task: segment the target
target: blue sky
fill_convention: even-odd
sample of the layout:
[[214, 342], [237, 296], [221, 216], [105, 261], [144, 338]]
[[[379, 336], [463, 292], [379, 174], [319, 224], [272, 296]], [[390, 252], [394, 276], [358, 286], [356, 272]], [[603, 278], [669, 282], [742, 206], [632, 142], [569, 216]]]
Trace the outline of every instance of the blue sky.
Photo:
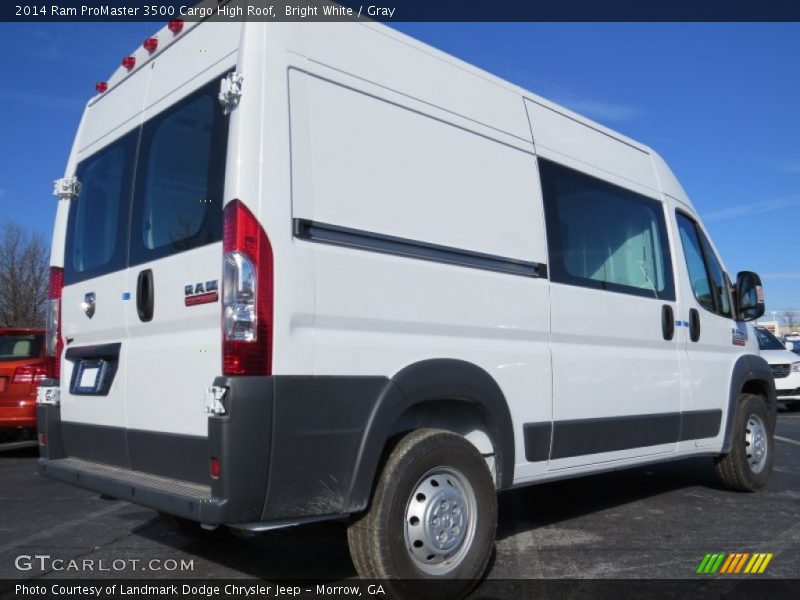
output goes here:
[[[800, 24], [395, 24], [396, 28], [654, 147], [670, 164], [700, 212], [733, 276], [740, 269], [757, 270], [764, 278], [768, 311], [800, 307], [800, 69]], [[0, 29], [0, 106], [5, 117], [0, 144], [0, 220], [10, 218], [50, 236], [56, 201], [51, 195], [52, 180], [61, 176], [84, 102], [94, 93], [94, 83], [109, 76], [122, 58], [158, 27], [149, 23], [1, 24]]]

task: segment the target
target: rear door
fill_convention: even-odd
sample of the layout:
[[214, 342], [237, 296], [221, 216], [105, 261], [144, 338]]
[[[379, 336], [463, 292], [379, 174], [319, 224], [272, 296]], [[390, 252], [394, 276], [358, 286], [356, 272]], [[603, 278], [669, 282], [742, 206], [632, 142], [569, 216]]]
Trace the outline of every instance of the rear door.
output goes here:
[[[62, 335], [65, 339], [65, 351], [61, 366], [61, 411], [65, 449], [68, 455], [126, 466], [125, 424], [126, 376], [124, 347], [127, 336], [125, 308], [125, 294], [128, 289], [127, 272], [128, 213], [139, 131], [137, 127], [96, 149], [104, 140], [88, 148], [79, 159], [76, 175], [82, 186], [79, 196], [70, 201], [64, 261], [64, 286], [62, 294]], [[84, 361], [102, 359], [114, 368], [108, 373], [104, 390], [92, 389], [96, 381], [88, 381], [96, 371], [82, 372]], [[109, 100], [104, 98], [87, 112], [90, 119]]]
[[132, 301], [126, 304], [129, 333], [127, 346], [128, 364], [128, 395], [127, 406], [128, 444], [132, 469], [161, 473], [164, 455], [173, 456], [171, 463], [181, 463], [180, 453], [198, 465], [198, 477], [202, 476], [197, 458], [202, 454], [207, 433], [207, 416], [204, 411], [204, 391], [221, 371], [219, 283], [222, 263], [222, 205], [229, 117], [224, 115], [217, 96], [223, 71], [215, 70], [206, 73], [172, 94], [177, 100], [160, 110], [151, 110], [142, 128], [130, 224], [130, 259], [129, 278]]

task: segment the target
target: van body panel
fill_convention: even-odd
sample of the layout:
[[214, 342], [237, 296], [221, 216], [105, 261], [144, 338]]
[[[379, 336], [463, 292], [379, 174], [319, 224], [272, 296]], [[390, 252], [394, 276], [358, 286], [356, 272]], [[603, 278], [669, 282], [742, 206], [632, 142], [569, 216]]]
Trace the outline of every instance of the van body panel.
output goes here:
[[[315, 77], [292, 72], [292, 79], [306, 77], [305, 82], [297, 82], [305, 91], [312, 148], [304, 147], [300, 138], [293, 142], [294, 164], [312, 163], [312, 197], [310, 214], [295, 207], [294, 216], [331, 224], [344, 224], [352, 228], [511, 258], [543, 262], [545, 246], [541, 213], [530, 199], [536, 192], [535, 160], [533, 155], [388, 102]], [[478, 224], [486, 230], [484, 235], [474, 236]]]
[[546, 149], [556, 153], [562, 157], [567, 157], [629, 181], [655, 192], [660, 190], [648, 153], [609, 134], [591, 127], [534, 101], [526, 99], [525, 104], [533, 131], [535, 144], [539, 152]]
[[493, 77], [475, 68], [453, 68], [453, 63], [460, 62], [442, 53], [434, 50], [386, 27], [356, 23], [343, 23], [330, 27], [328, 23], [306, 23], [304, 27], [304, 53], [309, 59], [356, 76], [432, 105], [443, 107], [454, 113], [527, 141], [531, 141], [531, 134], [517, 94], [496, 83]]
[[80, 139], [75, 154], [78, 162], [114, 140], [137, 128], [141, 123], [141, 114], [146, 100], [152, 69], [143, 69], [129, 75], [115, 90], [115, 94], [102, 96], [87, 106], [80, 131]]

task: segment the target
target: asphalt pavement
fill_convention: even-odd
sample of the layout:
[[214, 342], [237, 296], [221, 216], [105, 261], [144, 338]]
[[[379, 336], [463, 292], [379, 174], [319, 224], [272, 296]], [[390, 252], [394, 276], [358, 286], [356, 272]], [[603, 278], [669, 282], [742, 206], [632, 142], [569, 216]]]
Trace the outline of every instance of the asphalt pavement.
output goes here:
[[[497, 544], [489, 578], [667, 579], [692, 578], [706, 552], [761, 552], [774, 554], [762, 578], [800, 578], [800, 413], [779, 413], [773, 478], [766, 489], [752, 494], [724, 491], [708, 458], [695, 458], [513, 490], [501, 493]], [[156, 578], [310, 578], [333, 581], [357, 576], [348, 555], [344, 523], [322, 523], [271, 532], [247, 539], [188, 540], [170, 530], [152, 510], [109, 499], [37, 475], [35, 447], [0, 450], [0, 579], [91, 578], [95, 577]]]

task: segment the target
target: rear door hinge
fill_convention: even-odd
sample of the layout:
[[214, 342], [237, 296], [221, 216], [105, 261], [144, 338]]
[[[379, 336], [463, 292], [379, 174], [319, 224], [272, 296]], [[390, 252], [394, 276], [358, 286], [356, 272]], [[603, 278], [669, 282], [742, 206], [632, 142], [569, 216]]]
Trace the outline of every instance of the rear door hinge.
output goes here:
[[81, 188], [81, 184], [75, 176], [71, 176], [58, 179], [54, 181], [53, 195], [60, 200], [71, 200], [79, 196]]
[[220, 83], [220, 91], [218, 97], [220, 104], [222, 105], [224, 114], [228, 115], [238, 104], [242, 95], [242, 89], [243, 75], [238, 72], [230, 72]]

